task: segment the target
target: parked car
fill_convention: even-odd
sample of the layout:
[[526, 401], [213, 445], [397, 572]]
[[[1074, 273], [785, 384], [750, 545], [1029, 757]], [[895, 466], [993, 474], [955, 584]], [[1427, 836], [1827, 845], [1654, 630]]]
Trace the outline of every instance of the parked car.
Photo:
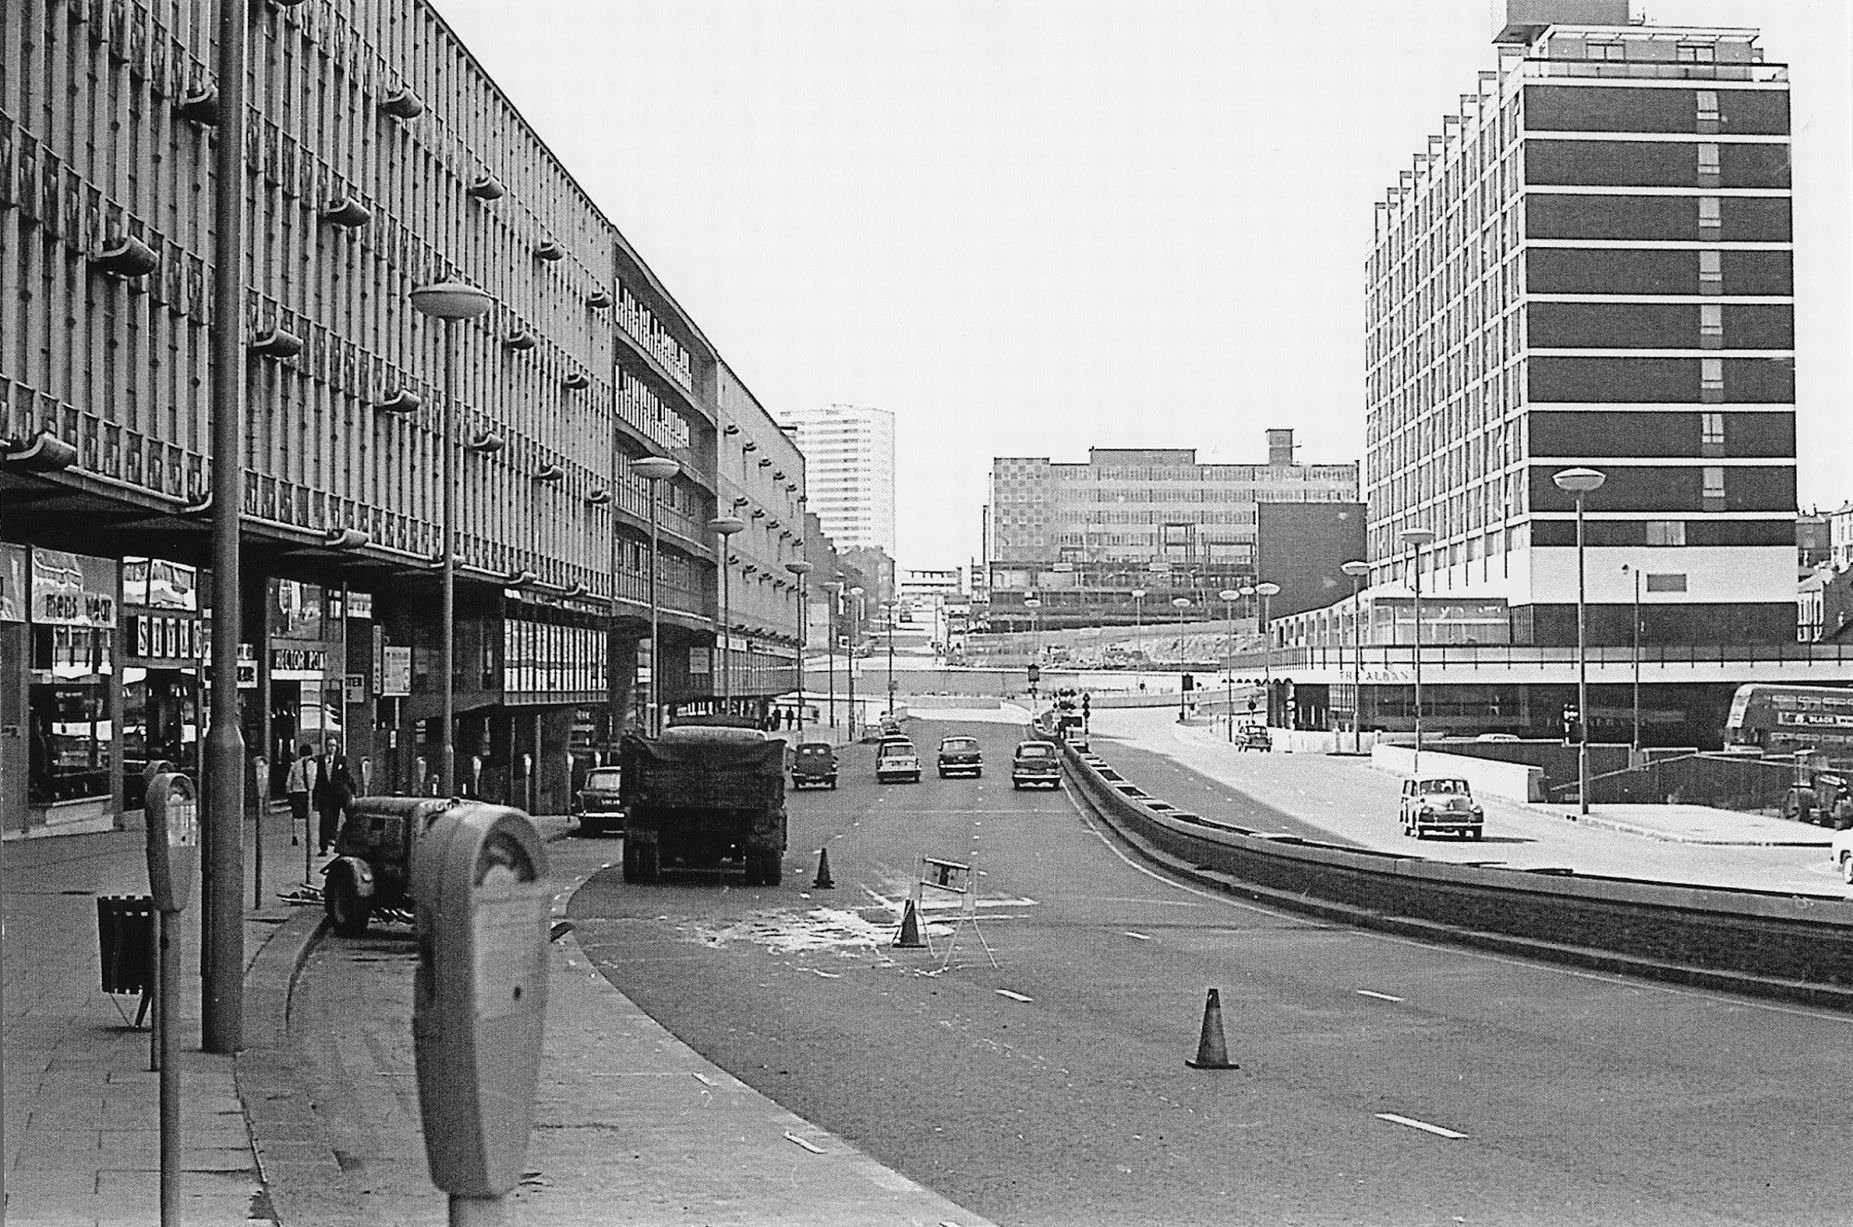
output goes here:
[[883, 742], [877, 759], [875, 773], [878, 782], [883, 783], [900, 780], [919, 783], [921, 776], [921, 766], [913, 742], [901, 739], [890, 739]]
[[937, 767], [940, 777], [945, 778], [958, 773], [970, 774], [975, 777], [982, 775], [983, 763], [980, 745], [976, 738], [961, 736], [943, 738], [938, 749]]
[[1238, 728], [1234, 740], [1240, 750], [1244, 751], [1253, 750], [1268, 752], [1272, 747], [1271, 733], [1265, 725], [1251, 723]]
[[618, 766], [594, 767], [588, 772], [575, 800], [575, 809], [579, 819], [579, 833], [587, 836], [604, 834], [614, 830], [622, 831], [624, 814], [620, 799], [621, 770]]
[[1853, 829], [1841, 829], [1836, 831], [1831, 840], [1831, 847], [1833, 862], [1845, 882], [1853, 886]]
[[1013, 790], [1033, 785], [1059, 788], [1061, 776], [1059, 758], [1055, 745], [1044, 741], [1025, 741], [1018, 744], [1013, 755], [1012, 770]]
[[1456, 777], [1405, 778], [1402, 785], [1400, 818], [1403, 834], [1421, 838], [1426, 832], [1445, 832], [1480, 839], [1483, 834], [1483, 810], [1473, 797], [1467, 780]]
[[838, 760], [834, 746], [826, 742], [804, 742], [797, 745], [793, 751], [790, 769], [793, 790], [809, 786], [823, 786], [834, 790], [837, 786]]

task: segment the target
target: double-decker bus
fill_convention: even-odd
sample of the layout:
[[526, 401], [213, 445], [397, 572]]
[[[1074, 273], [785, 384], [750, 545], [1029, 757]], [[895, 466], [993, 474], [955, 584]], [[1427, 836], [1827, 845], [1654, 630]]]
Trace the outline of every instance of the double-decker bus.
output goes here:
[[1789, 753], [1810, 750], [1826, 752], [1838, 757], [1853, 757], [1853, 689], [1762, 683], [1741, 684], [1733, 696], [1725, 728], [1726, 745], [1755, 746], [1772, 753]]

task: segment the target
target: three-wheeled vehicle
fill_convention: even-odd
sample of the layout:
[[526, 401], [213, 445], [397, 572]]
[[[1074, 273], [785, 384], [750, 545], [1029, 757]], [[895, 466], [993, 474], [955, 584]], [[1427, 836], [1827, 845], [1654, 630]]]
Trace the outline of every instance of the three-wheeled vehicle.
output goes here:
[[449, 799], [375, 796], [356, 799], [337, 836], [334, 859], [324, 868], [323, 900], [325, 912], [336, 934], [347, 937], [363, 936], [375, 911], [408, 908], [413, 848], [418, 839], [438, 816], [457, 803]]
[[790, 770], [793, 789], [810, 786], [824, 786], [834, 790], [837, 786], [838, 763], [835, 747], [831, 743], [814, 741], [799, 743], [793, 752]]

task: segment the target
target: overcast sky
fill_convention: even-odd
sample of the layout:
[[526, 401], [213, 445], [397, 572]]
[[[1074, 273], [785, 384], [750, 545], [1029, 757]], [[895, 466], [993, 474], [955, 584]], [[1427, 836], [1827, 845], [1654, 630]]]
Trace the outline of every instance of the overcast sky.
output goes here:
[[[525, 0], [433, 0], [456, 32], [775, 418], [801, 407], [838, 402], [893, 410], [897, 419], [899, 566], [959, 566], [977, 556], [990, 460], [1000, 454], [1083, 461], [1089, 446], [1196, 447], [1201, 460], [1264, 462], [1266, 428], [1293, 427], [1303, 463], [1358, 461], [1363, 452], [1363, 273], [1375, 202], [1495, 59], [1484, 0]], [[1801, 503], [1832, 507], [1853, 497], [1853, 315], [1849, 309], [1853, 34], [1846, 0], [1650, 0], [1652, 23], [1760, 27], [1766, 60], [1793, 65]]]

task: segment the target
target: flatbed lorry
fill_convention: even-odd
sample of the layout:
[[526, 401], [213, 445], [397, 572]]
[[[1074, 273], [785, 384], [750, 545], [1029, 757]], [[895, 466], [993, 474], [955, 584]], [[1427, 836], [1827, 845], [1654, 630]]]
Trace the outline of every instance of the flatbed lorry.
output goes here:
[[667, 728], [656, 739], [628, 734], [620, 745], [621, 797], [624, 814], [623, 879], [631, 883], [653, 883], [666, 869], [739, 866], [748, 885], [778, 886], [782, 877], [782, 858], [787, 842], [784, 769], [785, 742], [755, 730], [712, 725], [691, 725]]

